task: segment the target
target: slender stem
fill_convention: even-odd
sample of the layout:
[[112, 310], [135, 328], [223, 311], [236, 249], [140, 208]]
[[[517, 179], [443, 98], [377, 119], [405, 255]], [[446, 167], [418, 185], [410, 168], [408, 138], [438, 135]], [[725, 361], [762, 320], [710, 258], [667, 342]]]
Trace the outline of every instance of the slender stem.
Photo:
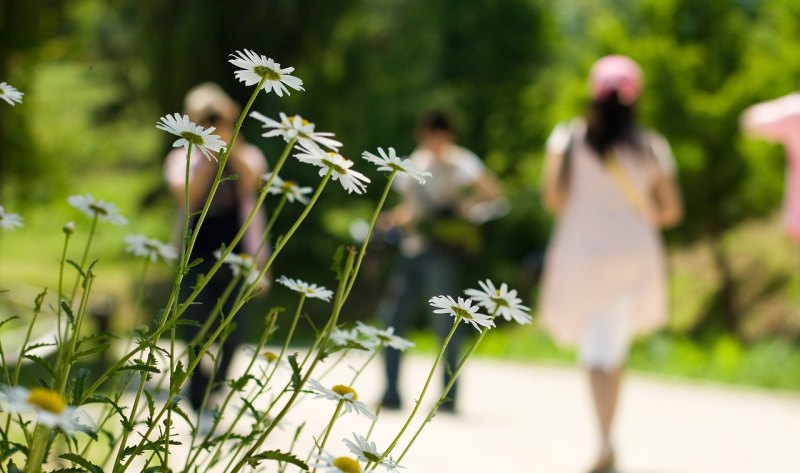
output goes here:
[[300, 299], [285, 340], [274, 366], [267, 380], [267, 384], [274, 374], [278, 367], [279, 363], [283, 358], [293, 337], [306, 297], [306, 294], [301, 294]]
[[80, 306], [72, 332], [70, 341], [61, 363], [59, 375], [60, 382], [58, 392], [63, 396], [65, 392], [67, 382], [72, 365], [72, 357], [76, 348], [88, 304], [88, 299], [95, 276], [89, 271], [86, 275], [84, 282], [85, 289], [82, 295]]
[[[270, 178], [262, 190], [251, 212], [233, 239], [220, 256], [218, 260], [207, 273], [205, 278], [197, 284], [192, 292], [183, 303], [175, 314], [175, 318], [181, 316], [186, 309], [196, 298], [205, 287], [210, 279], [219, 269], [222, 265], [225, 259], [233, 250], [244, 235], [266, 198], [267, 191], [278, 172], [285, 162], [296, 140], [291, 140], [286, 146]], [[264, 275], [274, 257], [273, 256], [263, 270], [260, 277]], [[318, 190], [325, 186], [321, 185]], [[294, 228], [300, 226], [296, 224]], [[288, 237], [284, 239], [284, 244]], [[197, 230], [193, 238], [196, 236]]]
[[[273, 171], [271, 179], [267, 182], [255, 205], [234, 238], [218, 260], [207, 273], [205, 278], [197, 284], [189, 296], [173, 315], [175, 319], [179, 318], [205, 287], [214, 274], [219, 270], [225, 257], [230, 254], [241, 239], [265, 200], [269, 187], [288, 157], [289, 153], [294, 145], [295, 140], [291, 140], [286, 146]], [[81, 401], [85, 401], [91, 395], [132, 357], [139, 352], [141, 348], [136, 348], [124, 355], [104, 373], [85, 391]], [[224, 165], [230, 152], [230, 144], [226, 151], [220, 159], [220, 168], [208, 197], [193, 234], [188, 253], [190, 255], [194, 245], [194, 241], [210, 206], [211, 201], [221, 179], [222, 173], [221, 169]], [[160, 337], [170, 326], [175, 324], [178, 320], [174, 320], [159, 327], [149, 336], [149, 342], [157, 343]], [[233, 138], [238, 134], [238, 129], [244, 117], [255, 98], [255, 91], [247, 106], [243, 111], [237, 124]], [[171, 308], [178, 295], [179, 288], [174, 286], [168, 301], [165, 307]], [[167, 313], [162, 316], [162, 321], [167, 319]]]
[[[302, 391], [302, 388], [311, 376], [315, 367], [322, 359], [322, 350], [320, 350], [291, 396], [281, 410], [275, 417], [267, 428], [245, 454], [243, 458], [238, 461], [229, 473], [236, 473], [242, 469], [247, 463], [247, 459], [257, 451], [275, 428], [286, 415]], [[330, 336], [333, 326], [334, 328], [344, 302], [343, 296], [345, 286], [353, 269], [354, 259], [354, 253], [351, 251], [348, 256], [341, 274], [341, 278], [334, 301], [332, 315], [317, 342], [316, 346], [324, 346]], [[236, 455], [233, 455], [228, 466], [234, 463]], [[267, 415], [266, 411], [262, 418]]]
[[295, 222], [285, 235], [279, 239], [274, 250], [254, 281], [245, 291], [241, 298], [236, 302], [232, 311], [234, 313], [238, 312], [251, 295], [257, 286], [260, 279], [264, 276], [287, 243], [289, 241], [308, 215], [332, 176], [332, 169], [329, 169], [317, 188], [309, 203]]
[[25, 473], [39, 473], [41, 470], [41, 466], [45, 459], [46, 448], [48, 441], [48, 437], [50, 433], [50, 429], [43, 425], [39, 424], [36, 428], [31, 447], [28, 455]]
[[64, 244], [60, 261], [57, 298], [57, 345], [61, 345], [64, 337], [61, 332], [61, 315], [62, 311], [61, 302], [63, 295], [63, 279], [66, 256], [68, 246], [71, 234], [65, 231], [65, 237]]
[[264, 231], [264, 233], [254, 254], [254, 257], [260, 253], [262, 249], [266, 246], [269, 239], [269, 237], [278, 217], [282, 211], [285, 204], [287, 200], [287, 196], [284, 192], [281, 196], [275, 209], [272, 213]]
[[391, 452], [397, 444], [405, 431], [406, 431], [417, 412], [425, 395], [438, 365], [444, 355], [446, 348], [459, 325], [463, 317], [458, 315], [436, 358], [427, 378], [420, 395], [416, 402], [414, 407], [407, 420], [397, 435], [380, 457], [375, 464], [380, 464]]
[[[88, 253], [96, 231], [96, 226], [99, 218], [99, 214], [95, 213], [91, 225], [89, 234], [80, 263], [80, 267], [81, 271], [84, 271], [86, 262], [88, 258]], [[72, 305], [76, 295], [79, 284], [81, 279], [81, 275], [79, 273], [75, 282], [73, 288], [70, 298], [69, 304]]]
[[[412, 445], [413, 445], [423, 429], [431, 420], [442, 403], [446, 400], [449, 393], [467, 362], [488, 332], [489, 330], [487, 329], [482, 331], [478, 338], [474, 341], [460, 361], [451, 376], [447, 384], [443, 389], [439, 399], [435, 405], [431, 409], [426, 417], [402, 452], [397, 459], [397, 463], [401, 461]], [[491, 317], [493, 321], [499, 309], [499, 305], [495, 310]]]
[[378, 353], [380, 351], [383, 349], [383, 343], [382, 343], [373, 350], [371, 354], [365, 362], [361, 367], [361, 368], [357, 370], [349, 384], [351, 387], [355, 384], [357, 380], [368, 365], [371, 363]]
[[203, 208], [198, 219], [197, 225], [189, 246], [189, 253], [193, 250], [199, 230], [202, 225], [209, 210], [212, 201], [221, 182], [225, 166], [229, 158], [242, 125], [245, 118], [267, 78], [262, 78], [258, 85], [254, 90], [236, 122], [231, 138], [226, 147], [219, 158], [219, 162], [217, 174], [214, 180]]
[[28, 326], [28, 328], [19, 352], [18, 359], [14, 371], [13, 385], [16, 386], [18, 383], [23, 360], [32, 331], [32, 330], [41, 311], [41, 305], [47, 290], [45, 289], [36, 299], [35, 307], [32, 319]]
[[[140, 380], [135, 399], [129, 415], [129, 424], [132, 430], [136, 420], [135, 420], [138, 409], [138, 407], [146, 382], [147, 375], [145, 373], [141, 373]], [[120, 465], [121, 463], [129, 435], [133, 431], [126, 428], [123, 428], [123, 432], [120, 441], [120, 445], [113, 464], [116, 465]]]
[[[273, 310], [268, 315], [266, 326], [256, 347], [248, 365], [244, 371], [245, 374], [249, 373], [265, 345], [272, 334], [277, 318], [278, 312]], [[239, 410], [236, 417], [223, 435], [218, 445], [219, 449], [229, 436], [236, 424], [243, 414], [245, 410]], [[188, 455], [183, 471], [188, 473], [190, 465], [195, 463], [202, 449], [198, 447], [192, 454]], [[204, 438], [203, 443], [207, 442], [215, 432], [219, 424], [221, 417], [216, 417], [211, 428]], [[233, 395], [236, 391], [230, 389], [219, 410], [220, 412], [224, 412]], [[193, 430], [191, 446], [195, 444], [197, 429]]]
[[[330, 421], [329, 422], [327, 427], [322, 442], [319, 444], [317, 456], [321, 455], [325, 445], [326, 444], [332, 430], [334, 424], [337, 419], [345, 401], [343, 400], [338, 401], [338, 402]], [[314, 473], [318, 470], [316, 467], [311, 471]]]
[[374, 211], [364, 240], [362, 243], [353, 272], [345, 293], [345, 300], [349, 296], [359, 272], [360, 267], [370, 240], [372, 232], [377, 221], [377, 219], [384, 205], [392, 185], [394, 179], [397, 173], [397, 170], [393, 170], [390, 174], [380, 200]]

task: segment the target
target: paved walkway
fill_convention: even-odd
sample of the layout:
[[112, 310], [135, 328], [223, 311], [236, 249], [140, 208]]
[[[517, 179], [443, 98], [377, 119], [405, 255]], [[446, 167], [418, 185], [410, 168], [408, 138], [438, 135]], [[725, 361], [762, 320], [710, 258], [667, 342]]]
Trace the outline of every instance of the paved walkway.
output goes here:
[[[595, 440], [587, 385], [581, 372], [573, 368], [474, 359], [463, 373], [458, 415], [439, 414], [426, 429], [403, 462], [408, 473], [434, 473], [445, 472], [582, 473], [592, 460]], [[620, 473], [800, 473], [797, 444], [800, 439], [800, 395], [665, 380], [634, 374], [629, 376], [623, 390], [617, 428]], [[403, 423], [422, 385], [432, 359], [408, 356], [403, 367], [405, 411], [382, 413], [373, 436], [379, 448], [385, 447]], [[329, 419], [333, 407], [330, 401], [307, 399], [302, 402], [288, 420], [299, 423], [305, 420], [314, 436]], [[331, 453], [344, 455], [347, 451], [339, 439], [351, 436], [351, 432], [365, 434], [369, 424], [363, 417], [348, 415], [337, 423], [329, 443]], [[374, 408], [382, 389], [381, 363], [377, 360], [363, 374], [356, 386], [363, 401]], [[325, 384], [349, 383], [353, 371], [343, 364], [326, 376]], [[435, 388], [423, 402], [423, 409], [432, 404], [439, 388], [438, 375]], [[283, 439], [287, 441], [293, 432], [288, 428]], [[294, 451], [307, 451], [311, 444]], [[281, 448], [281, 440], [271, 448]], [[351, 366], [360, 364], [351, 359]]]

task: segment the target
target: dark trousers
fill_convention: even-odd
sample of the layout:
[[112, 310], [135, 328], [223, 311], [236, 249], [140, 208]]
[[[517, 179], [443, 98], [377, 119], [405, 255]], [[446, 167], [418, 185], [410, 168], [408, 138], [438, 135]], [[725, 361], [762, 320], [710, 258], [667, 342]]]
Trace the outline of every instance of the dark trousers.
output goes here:
[[[430, 249], [414, 257], [403, 257], [390, 279], [387, 297], [382, 301], [378, 310], [380, 317], [386, 326], [394, 327], [396, 335], [403, 336], [407, 334], [414, 310], [419, 306], [420, 301], [425, 303], [425, 309], [436, 331], [443, 341], [451, 329], [454, 321], [453, 317], [443, 314], [434, 314], [427, 302], [432, 296], [449, 295], [455, 298], [459, 295], [458, 282], [459, 261], [453, 254], [437, 249]], [[386, 396], [398, 396], [398, 382], [401, 359], [401, 351], [388, 347], [384, 352], [386, 383]], [[464, 327], [459, 327], [454, 334], [445, 353], [444, 368], [444, 382], [446, 386], [450, 379], [449, 373], [455, 369], [459, 361], [461, 340]], [[455, 384], [448, 395], [450, 399], [455, 400], [456, 386]]]

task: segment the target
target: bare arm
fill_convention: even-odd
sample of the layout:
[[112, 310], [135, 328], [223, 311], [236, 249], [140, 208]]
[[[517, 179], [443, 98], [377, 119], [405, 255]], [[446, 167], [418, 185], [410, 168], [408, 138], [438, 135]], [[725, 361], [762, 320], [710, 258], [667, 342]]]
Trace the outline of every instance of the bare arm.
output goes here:
[[547, 210], [556, 215], [560, 214], [564, 206], [566, 200], [566, 196], [561, 181], [562, 166], [564, 165], [565, 157], [563, 153], [554, 153], [548, 152], [546, 155], [543, 173], [542, 190], [543, 205]]
[[661, 228], [671, 228], [678, 224], [683, 218], [683, 207], [681, 194], [676, 181], [672, 176], [664, 175], [656, 180], [653, 189], [653, 195], [655, 203], [655, 213], [653, 216], [654, 223]]

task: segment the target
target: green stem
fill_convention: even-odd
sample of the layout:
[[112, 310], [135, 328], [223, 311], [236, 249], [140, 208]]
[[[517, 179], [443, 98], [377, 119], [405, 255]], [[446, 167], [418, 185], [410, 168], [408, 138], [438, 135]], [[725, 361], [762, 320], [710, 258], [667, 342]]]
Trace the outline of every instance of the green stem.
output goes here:
[[39, 424], [36, 428], [32, 444], [30, 448], [25, 469], [25, 473], [37, 473], [41, 472], [41, 466], [45, 459], [46, 448], [50, 431], [49, 427]]
[[[330, 421], [327, 426], [323, 439], [318, 448], [318, 456], [322, 454], [325, 444], [326, 444], [332, 430], [334, 424], [337, 419], [345, 401], [343, 400], [338, 401], [338, 402]], [[316, 473], [317, 468], [315, 467], [312, 471], [312, 473]]]
[[[467, 352], [460, 361], [452, 374], [448, 383], [443, 389], [439, 399], [435, 405], [431, 409], [428, 414], [396, 461], [400, 462], [404, 457], [412, 445], [413, 445], [423, 429], [431, 420], [440, 406], [447, 398], [447, 396], [461, 373], [467, 361], [475, 351], [489, 330], [483, 330], [479, 336], [469, 348]], [[492, 321], [496, 317], [499, 307], [497, 307], [491, 317]]]
[[417, 412], [426, 393], [432, 379], [435, 371], [439, 363], [443, 357], [447, 346], [463, 318], [462, 316], [458, 316], [455, 321], [442, 346], [436, 358], [427, 378], [420, 395], [416, 402], [414, 407], [407, 420], [399, 432], [394, 439], [376, 462], [376, 464], [380, 464], [391, 452], [397, 444], [405, 431], [406, 431]]
[[254, 257], [260, 253], [262, 249], [266, 246], [269, 239], [269, 237], [278, 217], [282, 211], [285, 204], [287, 200], [287, 196], [284, 192], [281, 197], [275, 209], [272, 213], [264, 231], [264, 233], [254, 254]]
[[[139, 403], [145, 387], [147, 376], [145, 373], [141, 373], [140, 381], [135, 399], [129, 415], [129, 419], [128, 420], [132, 430], [135, 425], [137, 412]], [[133, 431], [123, 427], [123, 431], [118, 451], [113, 464], [116, 465], [120, 465], [121, 463], [129, 435]]]
[[84, 282], [85, 289], [82, 295], [81, 301], [75, 323], [68, 346], [61, 363], [59, 372], [60, 380], [58, 392], [63, 396], [65, 393], [67, 383], [72, 365], [72, 357], [74, 353], [80, 333], [87, 308], [89, 296], [94, 279], [94, 276], [90, 270], [86, 275]]
[[[263, 348], [272, 334], [277, 319], [278, 311], [272, 310], [267, 316], [267, 322], [264, 330], [249, 363], [243, 373], [249, 373], [255, 363]], [[230, 435], [238, 421], [244, 413], [244, 409], [240, 409], [228, 428], [219, 441], [217, 447], [221, 449], [225, 441]], [[190, 465], [194, 465], [202, 449], [198, 448], [194, 452], [187, 456], [187, 460], [183, 470], [184, 472], [188, 473]], [[203, 439], [203, 443], [207, 442], [213, 435], [218, 427], [221, 416], [215, 418], [212, 427]], [[219, 410], [221, 412], [225, 412], [226, 408], [236, 391], [230, 389]], [[197, 430], [195, 429], [192, 435], [192, 441], [190, 445], [194, 445], [196, 438]], [[209, 457], [214, 457], [214, 454]]]
[[61, 303], [63, 295], [63, 278], [66, 259], [66, 255], [71, 234], [66, 232], [65, 233], [65, 239], [60, 262], [58, 283], [57, 302], [57, 345], [59, 345], [63, 342], [64, 336], [61, 332], [61, 316], [62, 310]]
[[375, 225], [389, 193], [394, 179], [398, 171], [394, 169], [390, 174], [380, 200], [374, 211], [364, 240], [362, 243], [351, 279], [348, 284], [344, 297], [346, 300], [349, 296], [359, 272], [359, 270], [372, 234]]
[[[98, 221], [99, 215], [95, 213], [91, 224], [90, 231], [84, 251], [81, 259], [80, 266], [81, 271], [85, 271], [85, 266], [92, 241], [96, 231], [96, 226]], [[81, 278], [79, 273], [75, 282], [73, 288], [70, 298], [69, 305], [71, 306], [74, 301]]]
[[[303, 387], [313, 372], [315, 367], [322, 359], [322, 350], [320, 350], [291, 396], [276, 417], [275, 417], [267, 428], [245, 454], [243, 458], [239, 460], [229, 473], [236, 473], [247, 465], [247, 459], [253, 455], [261, 446], [275, 428], [285, 416], [299, 396]], [[346, 262], [342, 271], [340, 281], [334, 301], [332, 314], [321, 335], [317, 340], [316, 346], [320, 346], [324, 347], [329, 337], [333, 327], [335, 327], [344, 301], [343, 299], [344, 289], [353, 269], [354, 259], [354, 255], [352, 251], [348, 254]], [[229, 466], [234, 462], [236, 455], [232, 456]], [[261, 419], [265, 418], [268, 412], [265, 412]], [[331, 176], [329, 171], [327, 176]]]

